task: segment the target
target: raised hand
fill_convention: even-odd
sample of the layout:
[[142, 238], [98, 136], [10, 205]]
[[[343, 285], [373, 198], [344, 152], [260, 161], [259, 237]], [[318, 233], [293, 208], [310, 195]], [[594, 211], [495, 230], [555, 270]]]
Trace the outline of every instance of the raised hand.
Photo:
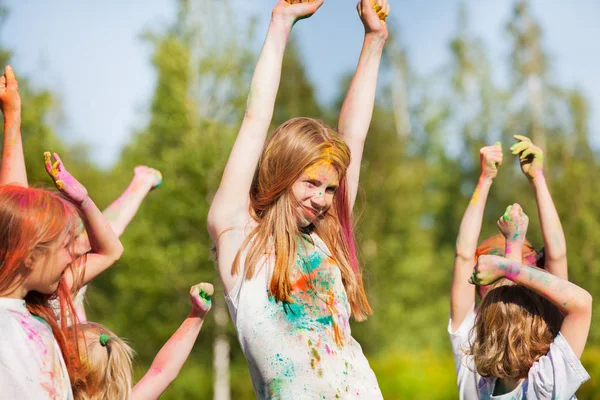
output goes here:
[[508, 206], [503, 216], [498, 220], [497, 225], [500, 231], [506, 239], [508, 241], [520, 241], [524, 242], [528, 226], [529, 220], [528, 216], [524, 213], [522, 208], [517, 202], [513, 205]]
[[365, 33], [373, 33], [387, 39], [388, 35], [388, 29], [385, 21], [390, 12], [390, 5], [387, 0], [360, 0], [357, 5], [357, 10], [365, 28]]
[[196, 313], [203, 317], [210, 311], [212, 305], [211, 302], [211, 297], [214, 293], [214, 289], [212, 284], [208, 283], [201, 283], [194, 286], [190, 288], [190, 300], [192, 304], [192, 312]]
[[484, 178], [493, 179], [497, 176], [498, 170], [503, 161], [503, 157], [501, 144], [499, 142], [492, 146], [487, 146], [480, 149], [480, 153], [481, 173]]
[[49, 152], [45, 152], [44, 154], [46, 170], [53, 180], [58, 190], [77, 206], [82, 205], [84, 201], [88, 198], [88, 194], [86, 188], [77, 181], [65, 168], [59, 156], [55, 152], [53, 155], [56, 161], [52, 164], [51, 156]]
[[324, 4], [324, 0], [279, 0], [279, 1], [274, 8], [272, 14], [275, 17], [281, 17], [292, 22], [292, 23], [311, 16]]
[[492, 284], [498, 280], [505, 277], [507, 273], [510, 273], [510, 261], [503, 257], [492, 255], [481, 255], [478, 259], [477, 263], [474, 268], [473, 273], [469, 281], [472, 284], [480, 286], [487, 286]]
[[519, 142], [514, 144], [510, 149], [513, 155], [518, 155], [519, 157], [521, 168], [523, 172], [529, 179], [533, 179], [543, 174], [543, 153], [541, 149], [533, 144], [529, 138], [519, 135], [512, 136]]
[[134, 179], [138, 179], [142, 182], [148, 183], [152, 187], [150, 188], [154, 189], [162, 185], [163, 180], [163, 176], [161, 172], [153, 168], [148, 167], [143, 165], [139, 165], [134, 168]]
[[0, 79], [0, 108], [5, 118], [17, 117], [20, 115], [21, 107], [21, 100], [18, 91], [18, 83], [15, 77], [14, 71], [10, 65], [5, 67], [5, 72]]

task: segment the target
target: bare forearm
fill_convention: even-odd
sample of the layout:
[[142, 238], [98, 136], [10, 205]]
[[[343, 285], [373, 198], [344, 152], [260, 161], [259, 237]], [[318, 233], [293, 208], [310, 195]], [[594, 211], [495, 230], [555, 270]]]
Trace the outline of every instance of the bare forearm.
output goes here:
[[255, 121], [260, 121], [269, 125], [273, 115], [275, 101], [280, 83], [283, 58], [289, 35], [293, 26], [292, 22], [283, 18], [279, 18], [274, 16], [271, 21], [267, 35], [254, 73], [248, 97], [245, 117], [244, 122], [248, 120]]
[[341, 110], [338, 127], [341, 134], [346, 138], [355, 141], [365, 141], [371, 121], [373, 112], [379, 70], [385, 39], [373, 34], [366, 34], [357, 68]]
[[200, 331], [204, 320], [196, 314], [190, 313], [186, 319], [178, 329], [161, 349], [155, 358], [149, 370], [133, 389], [133, 394], [135, 399], [154, 399], [158, 398], [176, 377], [187, 359], [192, 349]]
[[123, 251], [123, 247], [117, 236], [108, 222], [102, 213], [95, 204], [91, 198], [87, 197], [85, 201], [81, 204], [80, 209], [83, 215], [83, 220], [92, 252], [115, 260], [119, 258]]
[[460, 226], [456, 244], [456, 255], [465, 259], [472, 259], [474, 258], [478, 240], [480, 234], [485, 207], [492, 183], [492, 179], [481, 176], [464, 215]]
[[513, 261], [508, 260], [505, 262], [501, 262], [498, 267], [503, 271], [503, 275], [508, 279], [532, 290], [544, 297], [554, 304], [565, 315], [581, 312], [582, 308], [587, 307], [586, 303], [589, 295], [585, 290], [566, 280], [560, 278], [539, 268], [527, 266]]
[[509, 260], [517, 262], [522, 264], [522, 257], [523, 245], [524, 245], [523, 241], [518, 239], [514, 240], [511, 238], [507, 238], [505, 248], [505, 257]]
[[112, 203], [103, 211], [103, 214], [117, 236], [120, 237], [137, 212], [144, 199], [153, 187], [151, 183], [134, 177], [125, 191]]
[[10, 184], [14, 184], [27, 187], [28, 183], [27, 179], [20, 128], [21, 121], [20, 117], [9, 117], [5, 118], [4, 129], [4, 136], [2, 158], [2, 166], [0, 172], [0, 185]]
[[535, 193], [536, 199], [545, 249], [546, 265], [548, 272], [549, 272], [564, 279], [568, 279], [568, 273], [566, 253], [566, 242], [564, 233], [560, 219], [550, 193], [544, 176], [541, 174], [531, 181]]

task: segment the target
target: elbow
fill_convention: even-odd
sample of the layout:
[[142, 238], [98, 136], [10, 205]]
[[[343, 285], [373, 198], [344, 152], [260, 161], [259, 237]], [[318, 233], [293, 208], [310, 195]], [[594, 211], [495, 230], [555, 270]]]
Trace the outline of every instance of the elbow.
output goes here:
[[593, 296], [587, 291], [583, 289], [582, 290], [583, 292], [581, 298], [582, 296], [581, 303], [582, 309], [587, 313], [591, 313], [593, 305]]
[[458, 259], [465, 262], [476, 261], [475, 258], [475, 252], [473, 251], [468, 250], [461, 247], [456, 247], [455, 252], [455, 259]]
[[543, 256], [547, 259], [545, 260], [554, 263], [567, 262], [567, 253], [566, 248], [564, 248], [557, 251], [548, 252]]
[[272, 117], [272, 112], [270, 113], [263, 110], [248, 107], [245, 112], [244, 119], [243, 123], [248, 124], [270, 124]]
[[160, 366], [151, 366], [147, 374], [149, 376], [156, 382], [159, 381], [163, 384], [165, 388], [168, 386], [176, 379], [178, 371], [171, 371]]
[[575, 309], [577, 314], [584, 315], [591, 315], [593, 303], [593, 297], [589, 292], [582, 288], [580, 288], [580, 293], [578, 293], [576, 298], [572, 301], [576, 304], [573, 304], [573, 309]]
[[120, 259], [124, 252], [124, 248], [121, 242], [119, 240], [118, 245], [115, 245], [115, 247], [111, 253], [111, 259], [112, 263], [115, 263]]

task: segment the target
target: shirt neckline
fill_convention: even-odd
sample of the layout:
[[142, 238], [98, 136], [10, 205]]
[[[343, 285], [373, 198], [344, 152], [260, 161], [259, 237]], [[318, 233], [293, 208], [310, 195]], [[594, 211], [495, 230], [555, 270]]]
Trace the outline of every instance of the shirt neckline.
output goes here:
[[18, 311], [23, 312], [27, 312], [27, 309], [25, 300], [16, 298], [12, 298], [0, 297], [0, 308], [10, 310]]

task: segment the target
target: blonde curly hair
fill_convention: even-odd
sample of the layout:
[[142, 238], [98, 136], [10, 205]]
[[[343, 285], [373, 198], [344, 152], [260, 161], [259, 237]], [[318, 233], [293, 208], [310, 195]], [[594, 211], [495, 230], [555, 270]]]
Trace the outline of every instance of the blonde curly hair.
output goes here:
[[476, 370], [481, 376], [488, 377], [520, 379], [527, 377], [530, 368], [539, 358], [547, 354], [551, 344], [559, 331], [562, 316], [557, 308], [544, 298], [535, 292], [522, 286], [513, 284], [504, 284], [492, 288], [483, 298], [477, 313], [470, 349], [465, 352], [473, 357]]

